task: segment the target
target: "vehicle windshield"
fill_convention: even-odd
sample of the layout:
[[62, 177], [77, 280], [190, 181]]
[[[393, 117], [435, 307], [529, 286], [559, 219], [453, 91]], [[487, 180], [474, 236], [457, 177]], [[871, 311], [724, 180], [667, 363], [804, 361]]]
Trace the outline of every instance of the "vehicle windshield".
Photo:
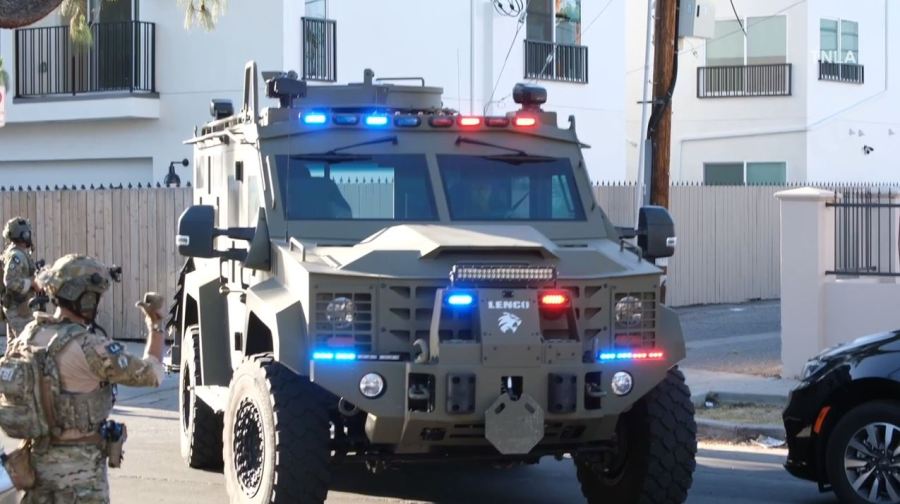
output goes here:
[[351, 155], [331, 154], [302, 156], [275, 156], [281, 195], [287, 219], [306, 220], [364, 220], [431, 221], [438, 220], [430, 181], [425, 155]]
[[585, 221], [584, 209], [578, 194], [571, 165], [568, 159], [517, 155], [481, 156], [459, 155], [439, 155], [437, 159], [452, 220], [531, 221]]

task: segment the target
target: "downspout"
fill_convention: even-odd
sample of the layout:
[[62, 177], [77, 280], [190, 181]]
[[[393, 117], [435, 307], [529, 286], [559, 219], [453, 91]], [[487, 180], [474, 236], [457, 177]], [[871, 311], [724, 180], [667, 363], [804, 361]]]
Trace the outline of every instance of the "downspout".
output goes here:
[[759, 137], [798, 133], [807, 133], [838, 116], [887, 93], [889, 88], [889, 77], [890, 73], [889, 56], [890, 39], [889, 34], [889, 0], [884, 0], [884, 89], [866, 98], [815, 122], [803, 127], [767, 129], [694, 136], [681, 138], [679, 142], [680, 146], [679, 159], [679, 178], [683, 180], [684, 156], [685, 144], [692, 142], [727, 139]]

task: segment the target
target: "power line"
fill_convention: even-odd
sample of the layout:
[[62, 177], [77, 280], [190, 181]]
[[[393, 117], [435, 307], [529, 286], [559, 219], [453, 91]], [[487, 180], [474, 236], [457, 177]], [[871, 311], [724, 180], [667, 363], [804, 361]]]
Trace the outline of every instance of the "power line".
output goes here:
[[593, 25], [605, 12], [611, 4], [612, 4], [613, 0], [609, 0], [606, 4], [596, 16], [590, 21], [582, 33], [582, 37], [588, 32]]
[[745, 36], [747, 36], [747, 31], [744, 26], [742, 18], [740, 17], [734, 4], [734, 0], [730, 0], [731, 6], [734, 13], [735, 17], [739, 24]]
[[493, 103], [493, 99], [514, 46], [518, 36], [526, 20], [526, 15], [528, 7], [530, 4], [531, 0], [527, 0], [523, 10], [518, 18], [516, 31], [513, 36], [503, 63], [494, 85], [489, 99], [485, 104], [483, 108], [483, 114], [486, 115], [488, 106]]

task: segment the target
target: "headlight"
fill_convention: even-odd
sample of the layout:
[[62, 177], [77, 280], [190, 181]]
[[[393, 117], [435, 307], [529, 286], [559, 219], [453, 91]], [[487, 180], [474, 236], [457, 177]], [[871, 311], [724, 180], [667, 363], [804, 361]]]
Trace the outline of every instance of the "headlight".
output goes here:
[[806, 362], [802, 371], [801, 376], [801, 380], [805, 380], [815, 374], [821, 370], [825, 367], [827, 363], [817, 358], [813, 358]]
[[385, 384], [383, 377], [376, 373], [368, 373], [360, 379], [359, 388], [361, 393], [366, 397], [372, 399], [379, 397], [384, 392]]
[[354, 320], [355, 314], [355, 305], [349, 298], [343, 297], [337, 297], [329, 302], [326, 307], [326, 318], [329, 322], [334, 324], [336, 328], [342, 329], [350, 327]]
[[619, 325], [627, 327], [633, 327], [639, 325], [642, 320], [643, 308], [641, 300], [633, 296], [626, 296], [619, 300], [615, 306], [615, 311], [616, 321]]
[[633, 385], [633, 377], [627, 372], [621, 371], [614, 374], [611, 383], [611, 388], [614, 393], [619, 396], [624, 396], [631, 392]]

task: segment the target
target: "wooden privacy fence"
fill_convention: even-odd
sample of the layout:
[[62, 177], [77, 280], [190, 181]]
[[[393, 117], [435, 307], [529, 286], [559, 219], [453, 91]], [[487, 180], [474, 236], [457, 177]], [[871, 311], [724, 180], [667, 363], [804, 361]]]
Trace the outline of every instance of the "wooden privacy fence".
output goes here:
[[[777, 192], [792, 188], [781, 186], [725, 186], [673, 185], [670, 189], [670, 211], [674, 219], [678, 241], [675, 256], [669, 260], [666, 300], [670, 306], [719, 303], [735, 303], [755, 299], [772, 299], [780, 297], [780, 218], [779, 203], [774, 196]], [[594, 188], [599, 202], [616, 225], [627, 226], [635, 224], [634, 185], [600, 185]]]
[[175, 294], [176, 273], [184, 260], [176, 252], [174, 241], [177, 218], [191, 202], [192, 188], [122, 188], [93, 190], [0, 191], [0, 217], [3, 223], [14, 216], [24, 216], [30, 220], [33, 228], [36, 259], [45, 259], [48, 264], [67, 253], [80, 253], [93, 256], [108, 264], [120, 265], [123, 269], [122, 283], [114, 283], [102, 300], [98, 322], [112, 336], [123, 339], [144, 339], [145, 335], [141, 314], [134, 304], [145, 291], [157, 291], [169, 298]]
[[[103, 298], [99, 322], [110, 334], [122, 339], [140, 339], [145, 336], [140, 313], [133, 305], [143, 292], [152, 290], [164, 293], [169, 299], [174, 294], [176, 277], [183, 260], [176, 252], [174, 238], [177, 218], [191, 202], [191, 188], [172, 189], [144, 187], [94, 190], [0, 191], [0, 218], [3, 222], [15, 215], [22, 215], [31, 220], [35, 233], [36, 257], [51, 262], [66, 253], [84, 253], [123, 267], [123, 279]], [[793, 187], [775, 186], [721, 187], [694, 185], [673, 185], [670, 192], [671, 211], [675, 220], [678, 245], [676, 256], [669, 261], [667, 300], [671, 306], [741, 302], [748, 300], [778, 298], [780, 287], [780, 236], [779, 207], [774, 193]], [[634, 224], [634, 185], [597, 185], [594, 189], [599, 201], [615, 224], [625, 226]], [[374, 203], [358, 201], [359, 207]]]

